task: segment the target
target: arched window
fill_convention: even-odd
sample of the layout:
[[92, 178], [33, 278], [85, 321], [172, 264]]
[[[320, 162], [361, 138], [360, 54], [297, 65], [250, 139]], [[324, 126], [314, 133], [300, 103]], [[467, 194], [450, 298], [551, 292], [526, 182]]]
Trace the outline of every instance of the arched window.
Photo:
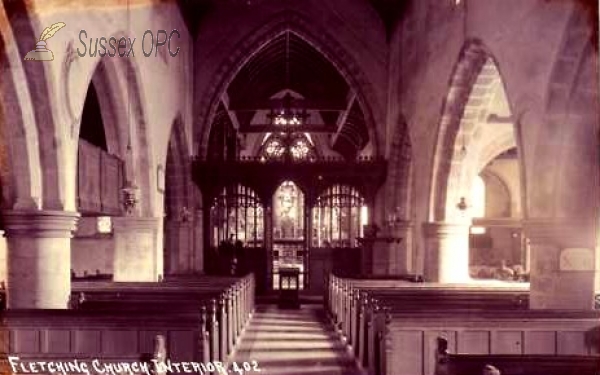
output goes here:
[[273, 208], [274, 212], [273, 223], [273, 236], [275, 240], [281, 240], [302, 239], [304, 236], [304, 195], [295, 183], [291, 181], [285, 181], [277, 189], [274, 196]]
[[263, 242], [264, 228], [264, 221], [263, 207], [256, 193], [251, 189], [245, 186], [237, 184], [224, 188], [219, 196], [215, 199], [211, 208], [211, 222], [213, 245], [217, 246], [222, 242], [230, 239], [242, 241], [245, 246], [254, 247], [262, 246]]
[[357, 239], [363, 235], [363, 226], [366, 222], [365, 218], [367, 211], [364, 198], [355, 188], [345, 185], [334, 185], [327, 189], [324, 193], [319, 196], [313, 209], [313, 229], [312, 244], [316, 247], [353, 247], [358, 246]]

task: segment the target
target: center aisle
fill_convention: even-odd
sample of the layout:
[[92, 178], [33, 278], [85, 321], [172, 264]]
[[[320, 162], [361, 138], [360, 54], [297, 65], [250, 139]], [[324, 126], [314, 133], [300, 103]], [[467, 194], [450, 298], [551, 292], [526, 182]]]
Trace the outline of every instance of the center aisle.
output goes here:
[[247, 371], [244, 375], [262, 374], [267, 375], [303, 375], [359, 375], [363, 373], [356, 367], [354, 359], [341, 342], [331, 326], [325, 323], [325, 317], [322, 308], [312, 305], [304, 306], [299, 310], [281, 310], [272, 304], [268, 306], [257, 306], [254, 315], [246, 329], [232, 361], [242, 368], [244, 362], [251, 363], [255, 360], [260, 372]]

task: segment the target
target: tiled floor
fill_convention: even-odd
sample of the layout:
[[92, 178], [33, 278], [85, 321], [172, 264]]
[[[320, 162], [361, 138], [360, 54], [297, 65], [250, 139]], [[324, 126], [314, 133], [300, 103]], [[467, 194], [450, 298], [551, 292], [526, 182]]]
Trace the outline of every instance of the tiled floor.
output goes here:
[[[267, 306], [258, 306], [254, 315], [242, 337], [233, 359], [241, 368], [244, 362], [256, 361], [262, 375], [358, 375], [362, 373], [355, 366], [354, 358], [348, 353], [331, 327], [326, 324], [322, 309], [314, 305], [304, 306], [299, 310], [281, 310], [272, 304]], [[260, 374], [257, 372], [250, 371], [242, 373], [245, 375]]]

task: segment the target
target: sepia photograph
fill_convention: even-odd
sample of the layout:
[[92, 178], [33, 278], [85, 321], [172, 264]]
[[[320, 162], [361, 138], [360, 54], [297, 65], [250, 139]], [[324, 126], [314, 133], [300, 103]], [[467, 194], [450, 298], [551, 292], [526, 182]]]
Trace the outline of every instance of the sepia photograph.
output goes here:
[[1, 0], [0, 9], [0, 375], [600, 375], [600, 89], [598, 0]]

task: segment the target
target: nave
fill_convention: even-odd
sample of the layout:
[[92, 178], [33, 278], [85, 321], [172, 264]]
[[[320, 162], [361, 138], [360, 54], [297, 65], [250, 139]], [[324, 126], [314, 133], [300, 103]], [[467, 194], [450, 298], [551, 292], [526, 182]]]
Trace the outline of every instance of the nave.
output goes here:
[[273, 305], [257, 305], [256, 310], [241, 338], [238, 348], [233, 354], [232, 361], [242, 366], [242, 363], [256, 361], [263, 375], [357, 375], [361, 374], [355, 363], [354, 357], [348, 352], [339, 335], [327, 321], [325, 314], [320, 305], [304, 305], [300, 310], [279, 309]]

